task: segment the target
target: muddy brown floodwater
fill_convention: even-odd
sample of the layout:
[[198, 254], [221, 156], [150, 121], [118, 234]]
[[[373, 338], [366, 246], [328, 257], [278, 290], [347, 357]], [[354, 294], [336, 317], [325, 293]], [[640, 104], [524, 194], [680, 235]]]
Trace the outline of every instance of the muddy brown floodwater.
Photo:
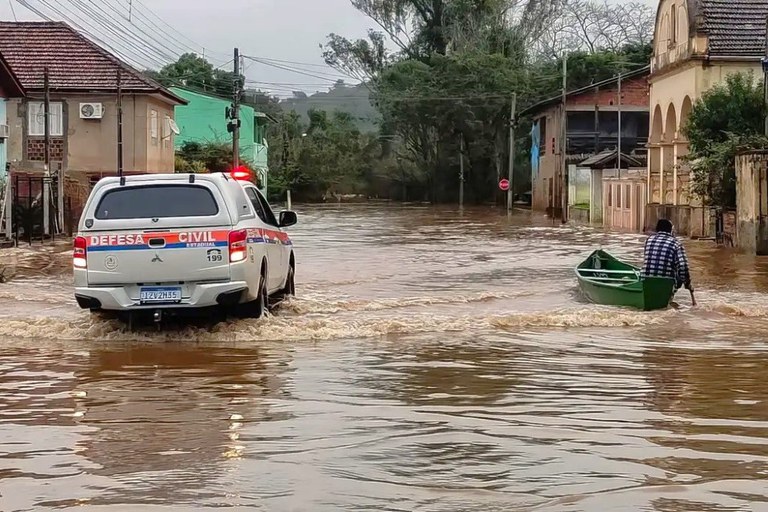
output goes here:
[[571, 268], [596, 246], [636, 261], [641, 257], [642, 236], [605, 233], [582, 227], [560, 227], [527, 212], [508, 217], [486, 210], [456, 211], [422, 207], [353, 206], [300, 208], [302, 223], [292, 233], [297, 248], [299, 298], [265, 321], [234, 321], [209, 327], [205, 323], [129, 333], [118, 323], [79, 312], [71, 297], [68, 247], [1, 251], [14, 279], [0, 288], [0, 510], [194, 510], [221, 507], [236, 510], [299, 511], [603, 511], [683, 511], [768, 510], [768, 260], [740, 256], [707, 242], [688, 242], [700, 304], [696, 309], [682, 293], [678, 310], [647, 313], [593, 306], [580, 297]]

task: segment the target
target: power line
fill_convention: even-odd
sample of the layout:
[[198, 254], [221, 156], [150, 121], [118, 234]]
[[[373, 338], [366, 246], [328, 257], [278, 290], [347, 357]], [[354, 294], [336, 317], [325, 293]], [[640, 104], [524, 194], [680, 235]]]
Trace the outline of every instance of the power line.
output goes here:
[[[108, 42], [94, 32], [94, 25], [82, 21], [80, 17], [75, 17], [70, 10], [63, 11], [49, 4], [47, 0], [38, 0], [42, 5], [78, 30], [89, 37], [93, 40], [116, 54], [122, 58], [130, 62], [141, 65], [141, 61], [133, 58], [118, 47]], [[156, 54], [152, 54], [145, 48], [133, 42], [134, 38], [129, 38], [125, 40], [125, 44], [136, 52], [155, 65], [164, 63], [164, 59], [159, 58]], [[42, 18], [48, 21], [56, 21], [50, 16], [30, 4], [29, 0], [17, 0], [23, 5]], [[95, 23], [114, 35], [117, 35], [118, 40], [125, 39], [117, 32], [110, 25], [94, 17], [89, 20]], [[63, 2], [57, 4], [61, 6]]]
[[[166, 26], [171, 31], [177, 34], [182, 38], [187, 40], [189, 43], [198, 48], [206, 48], [188, 37], [153, 11], [145, 4], [139, 0], [133, 0], [134, 6], [134, 11], [136, 5], [143, 7], [149, 13], [162, 24]], [[225, 58], [226, 53], [212, 52], [213, 53], [220, 56], [221, 58]], [[160, 29], [156, 24], [155, 26]]]
[[315, 67], [323, 69], [334, 69], [326, 64], [317, 64], [301, 62], [287, 60], [283, 60], [258, 56], [254, 56], [253, 58], [276, 63], [283, 64], [291, 64], [305, 66]]
[[262, 60], [258, 58], [250, 56], [244, 56], [244, 57], [264, 65], [310, 77], [335, 83], [341, 80], [347, 79], [349, 77], [333, 77], [330, 75], [321, 76], [321, 74], [306, 71]]
[[140, 28], [136, 27], [139, 32], [144, 36], [143, 38], [133, 30], [127, 27], [121, 22], [117, 23], [122, 17], [120, 12], [107, 2], [103, 1], [104, 5], [108, 6], [110, 10], [118, 15], [114, 21], [91, 7], [83, 0], [68, 0], [77, 9], [78, 4], [87, 17], [98, 20], [101, 26], [111, 31], [118, 37], [127, 35], [144, 42], [152, 42], [146, 46], [155, 51], [161, 59], [172, 61], [176, 58], [176, 53], [173, 49], [168, 47], [161, 41]]
[[[133, 20], [143, 20], [150, 30], [155, 29], [154, 32], [162, 33], [167, 40], [175, 42], [177, 47], [183, 50], [183, 54], [190, 50], [195, 53], [199, 53], [200, 49], [204, 48], [202, 45], [198, 46], [191, 46], [187, 44], [170, 34], [168, 30], [161, 28], [158, 24], [153, 21], [138, 8], [138, 1], [136, 0], [135, 3], [137, 5], [131, 7], [132, 17], [127, 21], [134, 27], [139, 28], [138, 24]], [[109, 6], [114, 11], [123, 16], [108, 0], [101, 0], [102, 3]], [[120, 6], [119, 0], [116, 5]]]
[[[43, 8], [69, 23], [92, 39], [130, 62], [160, 68], [169, 63], [177, 60], [181, 53], [190, 53], [185, 50], [191, 49], [177, 38], [168, 37], [168, 39], [176, 41], [184, 51], [180, 52], [177, 45], [168, 45], [166, 40], [152, 34], [155, 32], [167, 32], [147, 17], [142, 11], [135, 9], [137, 20], [147, 20], [145, 26], [152, 25], [157, 30], [146, 29], [139, 23], [126, 23], [125, 15], [114, 5], [106, 0], [101, 0], [102, 9], [96, 8], [93, 0], [88, 3], [83, 0], [67, 0], [67, 5], [61, 0], [51, 3], [47, 0], [17, 0], [23, 5], [42, 18], [51, 21], [55, 20], [43, 10]], [[30, 5], [34, 1], [38, 1], [41, 7]], [[105, 16], [105, 11], [112, 11]], [[196, 53], [196, 49], [190, 48]]]

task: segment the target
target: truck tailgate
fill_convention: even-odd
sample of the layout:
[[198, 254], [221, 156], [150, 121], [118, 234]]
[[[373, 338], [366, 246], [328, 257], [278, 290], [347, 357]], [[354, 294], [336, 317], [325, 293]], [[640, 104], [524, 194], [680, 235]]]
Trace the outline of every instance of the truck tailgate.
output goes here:
[[85, 235], [87, 242], [87, 272], [89, 285], [104, 285], [155, 284], [216, 281], [227, 280], [230, 276], [228, 243], [229, 229], [225, 227], [207, 227], [187, 230], [90, 232]]

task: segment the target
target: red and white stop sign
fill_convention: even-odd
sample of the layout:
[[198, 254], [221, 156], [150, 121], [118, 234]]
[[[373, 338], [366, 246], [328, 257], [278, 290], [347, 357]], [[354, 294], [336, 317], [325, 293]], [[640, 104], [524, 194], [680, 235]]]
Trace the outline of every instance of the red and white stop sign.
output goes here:
[[499, 188], [503, 191], [508, 191], [510, 187], [510, 184], [508, 179], [501, 179], [499, 183]]

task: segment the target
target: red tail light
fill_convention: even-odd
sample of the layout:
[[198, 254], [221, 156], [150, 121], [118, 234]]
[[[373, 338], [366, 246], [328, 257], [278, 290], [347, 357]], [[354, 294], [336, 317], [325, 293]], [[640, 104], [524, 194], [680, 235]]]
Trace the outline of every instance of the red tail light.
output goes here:
[[239, 230], [229, 232], [229, 261], [232, 263], [240, 262], [245, 260], [247, 256], [247, 230]]
[[86, 238], [82, 237], [77, 237], [74, 239], [73, 262], [74, 267], [77, 268], [83, 269], [87, 268], [87, 242]]

